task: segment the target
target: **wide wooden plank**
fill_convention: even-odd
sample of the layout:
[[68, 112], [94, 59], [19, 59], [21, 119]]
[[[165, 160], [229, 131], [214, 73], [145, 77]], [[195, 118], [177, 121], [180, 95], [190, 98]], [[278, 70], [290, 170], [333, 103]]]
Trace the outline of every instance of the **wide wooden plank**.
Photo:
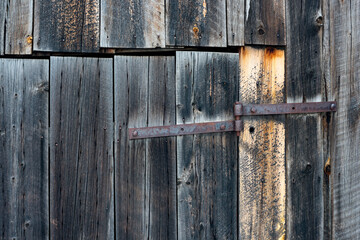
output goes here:
[[245, 22], [244, 16], [245, 0], [227, 0], [227, 42], [229, 46], [243, 46], [244, 44], [244, 20]]
[[191, 0], [187, 1], [177, 0], [166, 0], [166, 45], [175, 46], [198, 46], [225, 47], [227, 43], [226, 36], [227, 38], [226, 25], [226, 1], [208, 0]]
[[[237, 141], [236, 133], [216, 133], [218, 134], [191, 135], [177, 138], [177, 171], [178, 197], [177, 201], [178, 215], [178, 239], [237, 239]], [[233, 104], [238, 98], [238, 89], [239, 83], [238, 72], [238, 55], [230, 53], [178, 52], [176, 56], [176, 86], [177, 124], [188, 123], [227, 120], [233, 119]]]
[[[285, 172], [285, 116], [255, 116], [253, 117], [242, 117], [244, 128], [239, 137], [239, 176], [240, 182], [239, 191], [239, 239], [285, 239], [285, 213], [286, 195]], [[280, 49], [243, 47], [240, 51], [240, 92], [239, 101], [245, 103], [280, 103], [284, 102], [285, 66], [285, 51]]]
[[0, 4], [0, 55], [2, 55], [4, 54], [5, 38], [5, 25], [6, 7], [6, 1], [1, 1]]
[[101, 0], [101, 35], [100, 43], [101, 47], [122, 48], [148, 48], [165, 47], [165, 8], [163, 0], [145, 0], [125, 1], [105, 0]]
[[115, 60], [115, 134], [117, 141], [115, 150], [116, 164], [116, 176], [115, 180], [116, 198], [116, 222], [117, 238], [122, 239], [176, 239], [176, 151], [174, 138], [166, 138], [147, 140], [128, 140], [128, 127], [142, 127], [158, 125], [167, 125], [175, 123], [175, 57], [135, 57], [117, 56]]
[[12, 0], [3, 2], [7, 2], [6, 13], [6, 23], [5, 54], [32, 54], [32, 48], [33, 38], [32, 34], [33, 30], [33, 0]]
[[[330, 209], [326, 206], [330, 204], [328, 178], [324, 171], [325, 163], [330, 156], [327, 147], [327, 140], [329, 136], [330, 118], [331, 114], [303, 114], [299, 115], [287, 115], [286, 120], [286, 138], [287, 188], [287, 238], [292, 239], [324, 239], [324, 233], [328, 234], [330, 232], [324, 228], [330, 221], [325, 216]], [[288, 0], [286, 8], [287, 23], [286, 74], [286, 90], [287, 102], [315, 102], [326, 101], [327, 92], [324, 83], [322, 67], [322, 38], [323, 30], [322, 1], [318, 0], [293, 1]], [[325, 239], [330, 239], [327, 234]]]
[[43, 0], [35, 0], [34, 21], [34, 51], [70, 52], [99, 52], [99, 0], [59, 0], [55, 1]]
[[285, 26], [285, 0], [279, 0], [275, 1], [271, 0], [247, 0], [245, 8], [245, 44], [273, 45], [285, 45], [286, 41]]
[[0, 239], [49, 239], [48, 180], [48, 134], [49, 64], [47, 60], [0, 59], [0, 171], [0, 210], [1, 214], [0, 221]]
[[113, 92], [112, 69], [113, 63], [112, 59], [69, 57], [51, 57], [50, 62], [51, 66], [50, 87], [50, 212], [50, 227], [52, 239], [114, 239], [114, 234], [113, 151]]
[[360, 1], [338, 1], [330, 0], [331, 15], [332, 43], [331, 47], [332, 51], [332, 74], [332, 88], [334, 91], [334, 97], [338, 102], [338, 110], [335, 116], [335, 130], [332, 145], [333, 156], [331, 161], [333, 194], [333, 239], [357, 239], [360, 235], [360, 209], [359, 205], [360, 199], [360, 153], [359, 149], [360, 141], [360, 40]]

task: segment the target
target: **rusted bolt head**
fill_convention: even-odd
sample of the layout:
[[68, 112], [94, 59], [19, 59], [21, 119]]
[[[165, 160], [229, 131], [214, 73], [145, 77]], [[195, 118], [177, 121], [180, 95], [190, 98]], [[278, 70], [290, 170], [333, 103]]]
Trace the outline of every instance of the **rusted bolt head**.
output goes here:
[[252, 107], [251, 109], [251, 113], [256, 113], [256, 108]]
[[220, 128], [220, 130], [225, 130], [226, 128], [226, 126], [225, 125], [221, 125]]
[[336, 104], [334, 103], [332, 103], [330, 107], [331, 110], [335, 110], [336, 108]]
[[135, 131], [131, 134], [135, 137], [138, 136], [138, 132], [136, 131]]

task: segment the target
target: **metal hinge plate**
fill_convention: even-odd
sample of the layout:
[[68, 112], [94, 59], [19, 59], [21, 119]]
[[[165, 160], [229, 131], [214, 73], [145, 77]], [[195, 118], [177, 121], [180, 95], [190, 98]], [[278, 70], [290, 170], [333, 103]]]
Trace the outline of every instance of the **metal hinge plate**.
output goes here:
[[288, 114], [302, 114], [326, 112], [335, 112], [337, 107], [336, 102], [333, 101], [329, 102], [296, 103], [268, 104], [244, 104], [237, 102], [234, 105], [234, 114], [235, 120], [216, 122], [198, 123], [164, 126], [137, 128], [129, 128], [129, 139], [139, 139], [159, 137], [163, 137], [187, 135], [206, 133], [229, 132], [237, 132], [238, 136], [242, 128], [242, 123], [240, 119], [241, 116], [275, 115]]

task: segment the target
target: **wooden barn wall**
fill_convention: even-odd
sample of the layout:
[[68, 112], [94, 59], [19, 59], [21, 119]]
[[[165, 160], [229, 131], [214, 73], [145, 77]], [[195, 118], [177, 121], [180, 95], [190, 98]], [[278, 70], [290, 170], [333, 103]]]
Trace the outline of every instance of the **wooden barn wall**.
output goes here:
[[[0, 7], [0, 239], [307, 239], [357, 239], [360, 235], [360, 154], [358, 147], [360, 141], [360, 2], [332, 0], [228, 0], [224, 1], [210, 0], [86, 0], [2, 0]], [[244, 118], [244, 130], [238, 138], [230, 133], [130, 141], [127, 132], [127, 128], [232, 119], [232, 102], [239, 101], [261, 103], [337, 101], [338, 109], [334, 114], [308, 114], [271, 117]]]

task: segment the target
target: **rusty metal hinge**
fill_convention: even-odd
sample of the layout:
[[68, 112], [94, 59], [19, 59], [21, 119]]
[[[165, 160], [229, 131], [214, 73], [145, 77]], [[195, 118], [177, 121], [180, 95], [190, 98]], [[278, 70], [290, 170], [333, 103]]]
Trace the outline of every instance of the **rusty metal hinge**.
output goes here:
[[331, 112], [335, 112], [337, 107], [335, 100], [330, 102], [295, 103], [269, 104], [243, 104], [237, 101], [234, 105], [234, 114], [235, 120], [215, 122], [198, 123], [164, 126], [137, 128], [129, 128], [129, 139], [139, 139], [159, 137], [163, 137], [187, 135], [206, 133], [229, 132], [236, 132], [238, 136], [242, 128], [242, 123], [240, 119], [241, 116], [275, 115], [288, 114], [301, 114], [308, 113]]

